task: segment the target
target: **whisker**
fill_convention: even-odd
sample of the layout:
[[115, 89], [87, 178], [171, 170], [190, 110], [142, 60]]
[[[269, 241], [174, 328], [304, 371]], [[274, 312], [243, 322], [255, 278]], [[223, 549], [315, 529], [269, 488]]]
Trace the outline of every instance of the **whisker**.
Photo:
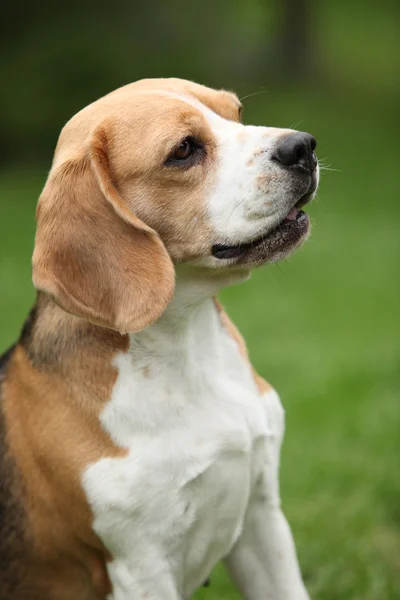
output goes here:
[[291, 129], [297, 129], [297, 128], [300, 124], [304, 122], [304, 118], [301, 119], [296, 123], [289, 128]]
[[237, 208], [238, 209], [246, 200], [246, 198], [244, 198], [234, 207], [229, 216], [227, 220], [226, 227], [228, 227], [229, 223], [230, 220]]
[[241, 101], [242, 103], [242, 101], [254, 96], [261, 94], [265, 94], [269, 93], [269, 90], [261, 90], [254, 92], [247, 95], [238, 99]]
[[317, 194], [314, 198], [313, 203], [315, 203], [316, 207], [317, 207], [318, 211], [322, 212], [324, 211], [324, 207], [323, 203]]
[[[266, 269], [266, 272], [273, 278], [274, 282], [280, 285], [281, 285], [281, 283], [279, 279], [275, 277], [273, 272], [272, 269]], [[277, 264], [276, 262], [275, 264]]]
[[338, 172], [341, 172], [341, 170], [337, 169], [331, 167], [331, 165], [327, 163], [328, 159], [327, 157], [323, 158], [319, 158], [318, 161], [319, 166], [321, 170], [326, 170]]
[[277, 261], [275, 264], [277, 268], [283, 276], [287, 276], [287, 275], [282, 269], [279, 263]]
[[341, 172], [341, 170], [322, 165], [319, 165], [320, 171], [328, 171], [337, 172]]

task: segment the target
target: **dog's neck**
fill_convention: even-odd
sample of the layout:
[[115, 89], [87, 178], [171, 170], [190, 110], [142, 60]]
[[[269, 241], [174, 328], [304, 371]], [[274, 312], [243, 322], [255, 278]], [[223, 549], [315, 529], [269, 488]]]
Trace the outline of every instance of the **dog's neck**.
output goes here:
[[78, 378], [77, 364], [87, 364], [101, 356], [120, 351], [128, 351], [130, 347], [134, 348], [136, 356], [140, 353], [158, 356], [161, 354], [182, 357], [194, 347], [211, 347], [216, 321], [211, 316], [216, 313], [213, 298], [222, 288], [248, 278], [248, 273], [242, 271], [220, 270], [213, 270], [197, 267], [178, 266], [175, 291], [173, 298], [162, 316], [152, 325], [141, 331], [127, 335], [95, 325], [65, 312], [47, 295], [39, 292], [36, 304], [26, 322], [19, 342], [24, 346], [28, 356], [36, 368], [71, 375], [72, 363], [75, 374]]
[[214, 299], [216, 294], [224, 287], [248, 278], [248, 274], [243, 272], [221, 271], [206, 269], [198, 267], [188, 267], [182, 266], [177, 268], [177, 276], [175, 292], [173, 298], [165, 311], [157, 321], [147, 328], [141, 331], [130, 335], [130, 346], [136, 357], [141, 354], [161, 357], [169, 357], [173, 360], [189, 361], [199, 354], [206, 355], [212, 351], [213, 342], [218, 328], [218, 321]]
[[248, 271], [212, 270], [199, 267], [194, 267], [178, 266], [176, 269], [176, 283], [174, 295], [165, 311], [158, 320], [150, 327], [159, 326], [165, 330], [169, 330], [173, 331], [182, 327], [187, 327], [187, 325], [202, 306], [207, 305], [212, 298], [222, 289], [230, 285], [248, 279], [249, 275]]

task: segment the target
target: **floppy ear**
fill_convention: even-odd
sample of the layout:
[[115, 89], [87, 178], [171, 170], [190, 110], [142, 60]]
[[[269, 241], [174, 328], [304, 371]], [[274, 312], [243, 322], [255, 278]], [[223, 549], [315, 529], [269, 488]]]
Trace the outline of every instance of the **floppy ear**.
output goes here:
[[107, 142], [104, 130], [100, 128], [93, 136], [88, 152], [80, 158], [68, 161], [53, 169], [40, 198], [37, 211], [37, 229], [33, 261], [33, 279], [35, 287], [51, 295], [63, 309], [97, 324], [118, 330], [122, 333], [140, 330], [155, 321], [163, 312], [172, 296], [174, 288], [174, 266], [158, 234], [133, 214], [125, 204], [112, 181], [107, 151]]

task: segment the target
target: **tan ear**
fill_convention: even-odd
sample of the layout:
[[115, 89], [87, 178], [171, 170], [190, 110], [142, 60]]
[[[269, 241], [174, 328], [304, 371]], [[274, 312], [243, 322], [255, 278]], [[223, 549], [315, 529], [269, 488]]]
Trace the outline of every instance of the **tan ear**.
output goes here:
[[33, 261], [33, 279], [35, 287], [51, 295], [64, 310], [100, 325], [115, 329], [122, 333], [137, 331], [149, 325], [161, 315], [171, 298], [174, 288], [174, 266], [158, 234], [133, 214], [124, 203], [112, 181], [108, 158], [105, 132], [101, 129], [94, 134], [89, 151], [81, 158], [65, 162], [51, 173], [39, 201], [37, 212], [37, 229]]

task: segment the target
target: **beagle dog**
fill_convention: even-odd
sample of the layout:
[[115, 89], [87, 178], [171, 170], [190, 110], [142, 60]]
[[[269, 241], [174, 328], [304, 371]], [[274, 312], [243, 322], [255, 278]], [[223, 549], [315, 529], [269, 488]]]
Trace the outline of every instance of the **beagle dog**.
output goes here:
[[221, 288], [247, 279], [252, 268], [285, 258], [305, 241], [311, 228], [308, 216], [301, 209], [314, 195], [320, 178], [313, 136], [291, 130], [241, 124], [242, 105], [233, 93], [213, 90], [178, 78], [137, 81], [109, 94], [83, 109], [62, 129], [50, 173], [38, 203], [32, 278], [39, 295], [17, 344], [1, 358], [0, 600], [187, 600], [204, 583], [215, 564], [222, 559], [245, 600], [305, 600], [309, 598], [301, 578], [291, 533], [280, 506], [278, 479], [279, 457], [285, 419], [278, 394], [252, 369], [243, 340], [215, 297]]

